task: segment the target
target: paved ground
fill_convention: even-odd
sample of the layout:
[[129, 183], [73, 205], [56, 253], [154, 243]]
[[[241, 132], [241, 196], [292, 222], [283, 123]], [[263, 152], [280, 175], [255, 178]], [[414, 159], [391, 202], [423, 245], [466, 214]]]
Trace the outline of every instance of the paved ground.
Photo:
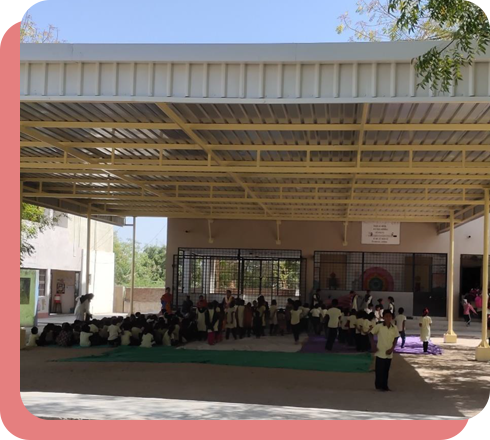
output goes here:
[[[251, 368], [196, 364], [90, 363], [59, 363], [52, 360], [102, 352], [100, 348], [84, 349], [38, 348], [21, 351], [21, 391], [85, 394], [104, 396], [139, 397], [182, 400], [187, 401], [232, 403], [302, 408], [312, 408], [352, 412], [353, 416], [365, 413], [390, 413], [395, 417], [418, 416], [422, 414], [432, 416], [467, 417], [475, 416], [487, 404], [490, 387], [490, 364], [474, 362], [474, 352], [478, 339], [460, 339], [458, 346], [444, 346], [444, 354], [440, 356], [395, 355], [390, 382], [393, 393], [380, 393], [373, 390], [374, 373], [330, 373], [261, 368]], [[55, 417], [59, 417], [64, 407], [56, 407]], [[442, 343], [440, 339], [434, 338], [434, 343]]]
[[41, 418], [56, 419], [52, 417], [54, 413], [62, 413], [63, 419], [74, 420], [85, 420], [89, 419], [104, 420], [256, 420], [410, 420], [453, 420], [457, 418], [408, 414], [336, 410], [326, 409], [232, 403], [186, 400], [105, 396], [55, 393], [23, 392], [21, 397], [27, 409], [33, 414]]

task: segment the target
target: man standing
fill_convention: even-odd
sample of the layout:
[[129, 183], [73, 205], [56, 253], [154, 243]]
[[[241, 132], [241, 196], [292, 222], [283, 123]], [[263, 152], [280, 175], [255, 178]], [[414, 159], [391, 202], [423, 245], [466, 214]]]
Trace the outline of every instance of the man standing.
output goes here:
[[[375, 386], [378, 391], [390, 391], [388, 384], [389, 372], [393, 356], [393, 352], [396, 345], [397, 339], [399, 336], [399, 332], [396, 326], [392, 322], [393, 317], [391, 312], [389, 310], [385, 310], [383, 314], [384, 324], [378, 324], [371, 330], [370, 337], [372, 349], [376, 356], [375, 371]], [[377, 335], [377, 347], [375, 344], [373, 335]]]

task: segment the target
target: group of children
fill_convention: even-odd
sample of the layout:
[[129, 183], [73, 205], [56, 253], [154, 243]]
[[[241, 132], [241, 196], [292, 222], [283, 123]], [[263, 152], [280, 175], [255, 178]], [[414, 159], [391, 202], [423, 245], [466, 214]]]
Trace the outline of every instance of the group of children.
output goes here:
[[[279, 308], [276, 300], [272, 300], [270, 306], [263, 296], [259, 296], [255, 301], [246, 303], [243, 299], [235, 299], [229, 290], [226, 295], [221, 303], [214, 301], [210, 303], [201, 295], [195, 307], [188, 295], [182, 307], [175, 313], [164, 308], [159, 315], [143, 315], [139, 313], [124, 318], [118, 317], [94, 319], [87, 313], [85, 321], [77, 320], [72, 324], [65, 323], [61, 325], [48, 324], [39, 335], [37, 327], [32, 328], [28, 346], [39, 346], [56, 345], [64, 347], [75, 345], [86, 347], [101, 345], [151, 347], [155, 345], [173, 346], [192, 341], [206, 341], [211, 345], [218, 343], [224, 338], [242, 339], [253, 336], [259, 338], [264, 337], [268, 326], [268, 336], [292, 334], [297, 345], [301, 333], [320, 335], [324, 332], [326, 340], [325, 350], [332, 350], [335, 341], [354, 347], [360, 352], [371, 350], [370, 334], [376, 325], [383, 323], [384, 308], [380, 299], [374, 308], [370, 291], [363, 299], [364, 310], [356, 310], [356, 294], [352, 295], [349, 307], [341, 308], [337, 299], [322, 301], [318, 294], [314, 295], [314, 306], [289, 298], [284, 308]], [[394, 322], [400, 335], [401, 347], [406, 345], [405, 327], [407, 318], [404, 314], [404, 309], [400, 308]], [[426, 318], [421, 325], [421, 338], [424, 343], [424, 352], [430, 335], [430, 324]], [[390, 296], [388, 309], [394, 317], [394, 300]]]
[[27, 345], [31, 347], [55, 345], [62, 347], [69, 347], [75, 345], [85, 347], [105, 345], [118, 346], [137, 346], [149, 348], [155, 345], [171, 346], [186, 342], [185, 336], [191, 325], [189, 320], [176, 314], [154, 315], [144, 315], [137, 313], [126, 318], [120, 317], [105, 318], [98, 320], [94, 319], [85, 321], [76, 320], [73, 324], [65, 323], [63, 325], [47, 324], [40, 334], [37, 327], [32, 328]]

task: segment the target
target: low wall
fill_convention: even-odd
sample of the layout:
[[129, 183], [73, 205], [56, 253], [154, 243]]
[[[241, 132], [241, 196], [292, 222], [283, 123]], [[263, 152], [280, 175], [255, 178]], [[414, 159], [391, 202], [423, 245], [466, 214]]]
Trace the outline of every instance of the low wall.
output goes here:
[[[161, 307], [160, 300], [161, 296], [165, 293], [165, 288], [134, 288], [133, 305], [133, 313], [139, 312], [142, 313], [155, 313], [159, 312]], [[129, 313], [131, 293], [131, 288], [127, 288], [123, 286], [115, 286], [114, 291], [114, 313]]]

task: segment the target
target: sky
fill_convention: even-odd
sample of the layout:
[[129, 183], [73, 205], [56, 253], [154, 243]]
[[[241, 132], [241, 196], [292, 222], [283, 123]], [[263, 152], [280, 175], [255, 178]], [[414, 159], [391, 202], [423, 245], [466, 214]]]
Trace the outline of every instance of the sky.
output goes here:
[[[354, 12], [356, 8], [356, 0], [248, 0], [244, 1], [230, 0], [63, 0], [48, 0], [34, 5], [29, 11], [38, 27], [45, 28], [51, 24], [59, 29], [59, 38], [69, 43], [294, 43], [347, 41], [348, 35], [336, 33], [340, 15], [347, 11]], [[138, 218], [136, 240], [142, 244], [166, 244], [167, 234], [167, 220], [162, 218]], [[121, 239], [132, 239], [132, 227], [114, 228]]]

